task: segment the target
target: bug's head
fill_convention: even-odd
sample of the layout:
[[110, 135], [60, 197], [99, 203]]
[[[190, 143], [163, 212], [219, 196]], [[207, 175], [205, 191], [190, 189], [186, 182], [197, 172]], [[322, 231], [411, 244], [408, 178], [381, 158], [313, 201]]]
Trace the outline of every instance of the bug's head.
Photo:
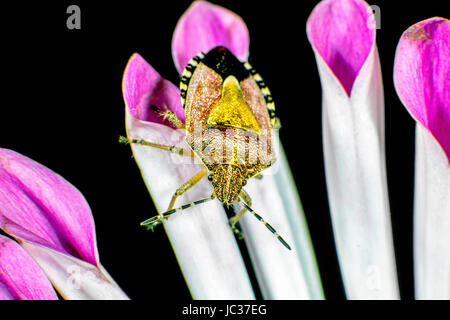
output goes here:
[[246, 174], [245, 169], [241, 169], [240, 166], [229, 164], [221, 164], [216, 166], [215, 166], [208, 177], [208, 178], [212, 183], [214, 191], [219, 201], [227, 205], [230, 205], [237, 199], [242, 188], [246, 183]]

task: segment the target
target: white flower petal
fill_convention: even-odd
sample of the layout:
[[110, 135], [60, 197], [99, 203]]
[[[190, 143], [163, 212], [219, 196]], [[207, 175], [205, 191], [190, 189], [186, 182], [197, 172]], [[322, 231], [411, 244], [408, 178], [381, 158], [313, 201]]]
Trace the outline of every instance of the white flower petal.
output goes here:
[[323, 293], [313, 250], [302, 207], [290, 171], [284, 152], [279, 142], [278, 135], [274, 135], [277, 153], [277, 161], [273, 166], [262, 172], [263, 180], [251, 179], [245, 188], [252, 199], [252, 208], [260, 215], [288, 242], [293, 250], [286, 249], [266, 227], [248, 212], [241, 219], [246, 241], [263, 295], [264, 299], [323, 299]]
[[65, 299], [74, 300], [128, 300], [127, 296], [102, 267], [98, 268], [91, 264], [47, 247], [23, 240], [19, 240], [22, 246], [39, 265], [57, 290]]
[[[191, 293], [194, 299], [254, 299], [254, 295], [246, 269], [233, 234], [228, 224], [227, 217], [222, 206], [219, 201], [213, 200], [176, 213], [163, 223]], [[191, 158], [179, 156], [163, 150], [137, 145], [132, 145], [133, 153], [144, 180], [157, 208], [160, 213], [165, 212], [176, 189], [202, 169], [202, 165], [197, 160], [194, 165]], [[169, 145], [175, 145], [189, 149], [184, 141], [182, 133], [155, 123], [145, 122], [133, 118], [127, 111], [127, 130], [129, 138], [145, 139], [157, 143]], [[190, 203], [211, 196], [213, 190], [208, 180], [205, 178], [177, 199], [175, 207]], [[149, 231], [148, 242], [153, 240]]]
[[417, 299], [450, 299], [450, 176], [450, 165], [447, 157], [442, 148], [433, 136], [418, 122], [416, 128], [416, 149], [415, 172], [414, 235], [415, 290]]
[[398, 299], [399, 296], [392, 236], [386, 178], [384, 139], [384, 106], [381, 73], [377, 49], [374, 44], [355, 81], [350, 99], [339, 81], [313, 46], [322, 86], [323, 124], [323, 136], [325, 168], [329, 201], [334, 233], [346, 294], [349, 299]]

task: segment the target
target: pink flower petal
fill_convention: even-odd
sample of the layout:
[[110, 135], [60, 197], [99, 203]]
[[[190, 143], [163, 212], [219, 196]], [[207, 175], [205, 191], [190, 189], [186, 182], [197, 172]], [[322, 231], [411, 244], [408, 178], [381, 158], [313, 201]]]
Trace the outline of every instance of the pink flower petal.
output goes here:
[[81, 193], [67, 181], [57, 174], [36, 162], [13, 151], [0, 148], [0, 227], [15, 238], [27, 240], [79, 258], [94, 265], [98, 262], [94, 224], [90, 209]]
[[314, 9], [307, 21], [307, 32], [309, 40], [314, 48], [315, 48], [339, 80], [349, 96], [351, 92], [354, 82], [370, 51], [375, 42], [375, 22], [371, 9], [366, 2], [359, 0], [323, 0]]
[[203, 1], [195, 1], [182, 16], [179, 21], [174, 32], [172, 42], [172, 53], [177, 70], [181, 73], [189, 60], [200, 52], [206, 52], [219, 45], [223, 45], [229, 49], [242, 61], [246, 61], [248, 57], [249, 47], [249, 36], [247, 27], [243, 20], [236, 14], [222, 7]]
[[0, 300], [57, 300], [57, 296], [51, 284], [43, 272], [34, 260], [14, 241], [6, 237], [0, 235]]
[[443, 18], [435, 17], [415, 24], [403, 33], [397, 48], [394, 69], [394, 81], [397, 92], [401, 100], [413, 117], [429, 130], [441, 145], [450, 161], [450, 21]]
[[158, 114], [149, 108], [154, 105], [161, 110], [171, 110], [184, 122], [185, 117], [184, 110], [181, 105], [180, 92], [178, 88], [170, 82], [161, 77], [158, 72], [139, 55], [136, 52], [130, 59], [127, 65], [124, 73], [122, 87], [124, 99], [127, 107], [133, 117], [140, 120], [165, 124], [171, 126], [169, 122], [165, 120]]

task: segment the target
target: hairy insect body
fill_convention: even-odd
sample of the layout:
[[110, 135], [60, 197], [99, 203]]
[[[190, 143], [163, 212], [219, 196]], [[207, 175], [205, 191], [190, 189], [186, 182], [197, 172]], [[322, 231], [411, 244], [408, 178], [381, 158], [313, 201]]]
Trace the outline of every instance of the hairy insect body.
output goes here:
[[211, 174], [211, 181], [217, 198], [225, 204], [229, 205], [236, 200], [242, 187], [248, 179], [258, 174], [264, 169], [270, 166], [276, 159], [272, 147], [271, 125], [265, 101], [260, 89], [250, 73], [242, 64], [235, 63], [234, 58], [225, 48], [221, 53], [225, 58], [217, 63], [216, 55], [220, 50], [207, 54], [197, 65], [195, 71], [191, 74], [185, 100], [186, 124], [186, 141], [208, 169]]
[[[260, 172], [274, 163], [276, 159], [273, 148], [272, 129], [279, 128], [279, 122], [275, 114], [275, 109], [270, 92], [262, 79], [249, 64], [240, 62], [227, 48], [219, 46], [206, 53], [200, 53], [189, 62], [183, 72], [180, 85], [181, 98], [185, 112], [186, 123], [182, 123], [172, 111], [156, 111], [177, 128], [185, 130], [185, 140], [192, 150], [158, 144], [150, 141], [121, 137], [120, 142], [134, 143], [161, 149], [185, 156], [195, 156], [201, 160], [205, 168], [199, 172], [176, 190], [166, 211], [141, 223], [152, 230], [156, 226], [176, 212], [201, 204], [216, 198], [224, 204], [229, 205], [236, 201], [241, 203], [244, 208], [229, 220], [230, 227], [241, 239], [242, 235], [236, 226], [239, 220], [246, 211], [251, 213], [272, 232], [286, 248], [291, 249], [287, 243], [276, 231], [273, 227], [251, 208], [251, 198], [243, 188], [247, 180], [255, 176], [260, 176]], [[202, 179], [206, 174], [211, 182], [214, 192], [209, 198], [201, 199], [174, 209], [176, 199]]]

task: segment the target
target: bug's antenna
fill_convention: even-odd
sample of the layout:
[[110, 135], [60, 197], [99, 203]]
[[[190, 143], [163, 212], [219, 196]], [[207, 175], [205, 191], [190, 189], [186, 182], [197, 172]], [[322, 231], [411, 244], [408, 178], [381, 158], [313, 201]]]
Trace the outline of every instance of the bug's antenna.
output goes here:
[[191, 207], [200, 204], [207, 202], [214, 199], [215, 198], [215, 194], [213, 193], [210, 197], [195, 201], [191, 203], [183, 205], [180, 207], [169, 210], [151, 218], [144, 221], [140, 223], [141, 226], [145, 226], [149, 229], [153, 231], [154, 227], [155, 227], [161, 223], [162, 223], [163, 219], [177, 212]]
[[244, 202], [239, 199], [239, 202], [243, 204], [247, 210], [251, 213], [269, 229], [278, 239], [287, 249], [291, 250], [291, 248], [285, 240], [278, 234], [274, 228], [259, 215], [251, 208]]

